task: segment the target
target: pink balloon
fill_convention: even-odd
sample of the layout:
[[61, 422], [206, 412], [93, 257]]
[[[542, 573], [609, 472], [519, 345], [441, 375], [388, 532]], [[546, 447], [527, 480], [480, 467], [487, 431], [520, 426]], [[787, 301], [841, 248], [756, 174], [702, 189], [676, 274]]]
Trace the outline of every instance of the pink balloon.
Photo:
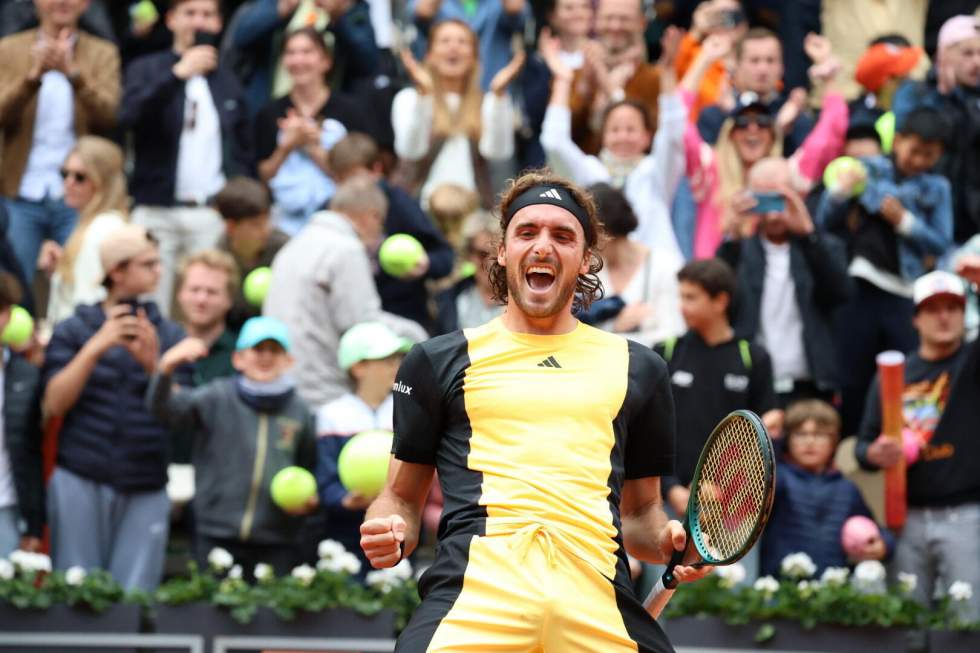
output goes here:
[[857, 515], [846, 520], [841, 530], [841, 545], [848, 557], [856, 558], [863, 554], [865, 547], [871, 540], [880, 536], [880, 531], [876, 523], [868, 517]]

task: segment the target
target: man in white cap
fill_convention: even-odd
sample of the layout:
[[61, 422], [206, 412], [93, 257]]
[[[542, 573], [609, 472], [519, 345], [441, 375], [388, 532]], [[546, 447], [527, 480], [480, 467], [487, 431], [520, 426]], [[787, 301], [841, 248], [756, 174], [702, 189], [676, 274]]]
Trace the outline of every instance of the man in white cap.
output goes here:
[[[143, 402], [149, 379], [156, 369], [160, 351], [166, 351], [182, 339], [185, 332], [178, 325], [163, 318], [155, 304], [137, 299], [154, 291], [161, 275], [159, 248], [143, 227], [127, 224], [109, 234], [99, 249], [108, 297], [100, 304], [78, 306], [74, 314], [57, 325], [46, 352], [42, 379], [46, 386], [42, 407], [45, 418], [64, 417], [60, 433], [56, 468], [48, 484], [48, 511], [54, 567], [64, 569], [74, 566], [107, 569], [124, 588], [153, 590], [161, 579], [168, 531], [169, 503], [166, 492], [168, 432], [148, 411]], [[181, 380], [188, 385], [189, 375]]]
[[[905, 385], [902, 396], [905, 446], [882, 435], [879, 382], [876, 378], [870, 390], [855, 455], [866, 469], [890, 468], [906, 456], [908, 515], [894, 558], [894, 571], [916, 574], [918, 581], [913, 597], [925, 604], [937, 593], [945, 594], [955, 580], [970, 582], [976, 591], [965, 605], [963, 618], [971, 622], [980, 618], [980, 494], [980, 441], [977, 437], [980, 410], [980, 341], [964, 344], [964, 280], [948, 272], [934, 271], [919, 278], [914, 285], [915, 316], [912, 320], [921, 340], [918, 350], [906, 358]], [[980, 270], [963, 271], [973, 283], [980, 281]]]

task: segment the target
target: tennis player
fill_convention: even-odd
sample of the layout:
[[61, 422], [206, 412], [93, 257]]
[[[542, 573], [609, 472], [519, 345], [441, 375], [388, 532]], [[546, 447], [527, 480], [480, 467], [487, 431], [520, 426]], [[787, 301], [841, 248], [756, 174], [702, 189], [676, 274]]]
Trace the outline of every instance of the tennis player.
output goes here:
[[[663, 360], [646, 347], [585, 325], [573, 318], [572, 308], [600, 296], [598, 245], [601, 229], [591, 197], [569, 182], [545, 172], [531, 172], [513, 181], [499, 205], [503, 238], [489, 271], [498, 299], [506, 303], [504, 315], [482, 326], [438, 337], [414, 347], [403, 362], [394, 385], [394, 447], [387, 485], [368, 511], [361, 529], [361, 546], [374, 567], [390, 567], [414, 550], [418, 540], [420, 517], [436, 468], [445, 499], [435, 563], [420, 579], [421, 604], [399, 640], [396, 652], [451, 651], [578, 652], [673, 651], [659, 625], [645, 612], [630, 586], [626, 552], [643, 561], [664, 562], [686, 543], [681, 523], [667, 520], [660, 500], [660, 476], [672, 473], [674, 456], [674, 416], [668, 372]], [[679, 566], [678, 578], [691, 581], [707, 572]]]

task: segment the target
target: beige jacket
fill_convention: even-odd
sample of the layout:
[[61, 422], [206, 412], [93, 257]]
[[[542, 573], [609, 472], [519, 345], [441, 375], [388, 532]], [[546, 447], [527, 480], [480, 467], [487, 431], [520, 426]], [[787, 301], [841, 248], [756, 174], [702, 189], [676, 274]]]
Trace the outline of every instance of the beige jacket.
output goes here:
[[[2, 136], [2, 149], [0, 153], [0, 194], [9, 197], [16, 197], [32, 145], [39, 81], [32, 82], [27, 79], [32, 63], [32, 49], [38, 37], [38, 29], [32, 29], [0, 39], [0, 132]], [[121, 92], [120, 75], [120, 61], [117, 49], [112, 43], [79, 31], [74, 56], [80, 73], [72, 82], [74, 90], [74, 125], [77, 136], [110, 130], [114, 125]]]

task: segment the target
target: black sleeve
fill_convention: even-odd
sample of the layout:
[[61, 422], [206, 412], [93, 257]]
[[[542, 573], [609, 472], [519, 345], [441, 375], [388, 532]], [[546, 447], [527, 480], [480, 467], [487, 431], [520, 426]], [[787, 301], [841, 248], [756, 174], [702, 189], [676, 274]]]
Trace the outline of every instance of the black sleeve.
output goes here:
[[445, 413], [439, 384], [429, 357], [421, 346], [415, 344], [400, 366], [393, 389], [394, 395], [393, 421], [394, 429], [393, 453], [397, 459], [412, 463], [434, 465], [445, 423]]
[[629, 346], [629, 392], [638, 392], [637, 406], [629, 415], [624, 465], [625, 479], [630, 480], [648, 477], [669, 475], [674, 472], [676, 429], [674, 407], [668, 370], [663, 359], [644, 346], [630, 341]]
[[801, 240], [803, 253], [813, 278], [814, 298], [826, 310], [831, 310], [846, 301], [850, 295], [851, 283], [847, 268], [847, 254], [843, 243], [833, 235], [815, 232]]
[[318, 455], [317, 446], [315, 416], [312, 412], [308, 411], [301, 430], [297, 448], [295, 453], [296, 457], [296, 464], [312, 472], [316, 472]]
[[254, 118], [254, 144], [256, 161], [260, 162], [269, 158], [276, 148], [278, 135], [278, 119], [280, 115], [280, 108], [278, 100], [264, 106]]
[[775, 392], [771, 359], [767, 351], [761, 347], [751, 345], [752, 367], [750, 374], [749, 409], [760, 415], [779, 406], [778, 399]]
[[867, 460], [867, 451], [869, 446], [881, 433], [882, 420], [880, 398], [880, 381], [877, 373], [866, 395], [863, 417], [858, 432], [858, 438], [855, 448], [855, 456], [862, 468], [873, 471], [879, 469], [876, 465]]

